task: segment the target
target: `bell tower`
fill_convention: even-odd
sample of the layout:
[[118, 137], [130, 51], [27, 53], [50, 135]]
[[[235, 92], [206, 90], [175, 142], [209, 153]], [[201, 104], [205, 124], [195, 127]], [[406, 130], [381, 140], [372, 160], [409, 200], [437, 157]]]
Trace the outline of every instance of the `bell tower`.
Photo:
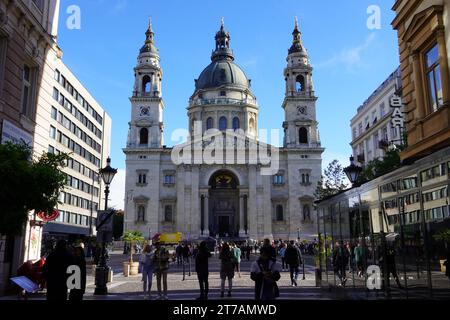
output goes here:
[[163, 144], [163, 132], [164, 128], [163, 123], [163, 112], [164, 106], [161, 89], [161, 84], [163, 72], [160, 66], [160, 59], [159, 52], [154, 43], [154, 33], [152, 29], [152, 25], [150, 20], [146, 35], [145, 45], [141, 48], [137, 61], [137, 65], [134, 69], [135, 81], [132, 97], [130, 99], [132, 106], [132, 112], [127, 146], [134, 147], [162, 148]]
[[288, 52], [287, 62], [287, 66], [284, 71], [286, 86], [285, 98], [282, 106], [285, 112], [285, 122], [283, 123], [284, 133], [284, 147], [289, 148], [301, 148], [316, 147], [320, 145], [320, 140], [317, 126], [316, 115], [316, 104], [317, 98], [314, 91], [312, 79], [312, 69], [307, 51], [303, 45], [301, 38], [301, 33], [298, 26], [298, 22], [296, 17], [295, 22], [295, 27], [293, 33], [293, 43]]

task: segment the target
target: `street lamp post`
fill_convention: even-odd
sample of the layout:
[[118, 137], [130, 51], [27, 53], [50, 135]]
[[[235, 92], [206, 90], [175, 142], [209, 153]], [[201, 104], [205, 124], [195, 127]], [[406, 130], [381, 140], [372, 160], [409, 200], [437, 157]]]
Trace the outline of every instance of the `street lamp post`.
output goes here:
[[[106, 261], [106, 243], [104, 237], [102, 240], [102, 248], [100, 262], [96, 269], [96, 277], [95, 281], [96, 287], [94, 293], [96, 295], [107, 295], [107, 281], [109, 272], [109, 268]], [[109, 187], [114, 177], [117, 172], [117, 169], [114, 169], [110, 166], [111, 160], [108, 156], [107, 162], [107, 166], [99, 171], [100, 174], [105, 184], [105, 211], [109, 210], [108, 209], [108, 197], [110, 192]], [[109, 219], [110, 217], [106, 218]]]
[[352, 184], [353, 187], [357, 187], [358, 185], [358, 179], [362, 169], [360, 166], [355, 165], [354, 158], [352, 155], [350, 158], [350, 166], [344, 168], [344, 173], [345, 173]]

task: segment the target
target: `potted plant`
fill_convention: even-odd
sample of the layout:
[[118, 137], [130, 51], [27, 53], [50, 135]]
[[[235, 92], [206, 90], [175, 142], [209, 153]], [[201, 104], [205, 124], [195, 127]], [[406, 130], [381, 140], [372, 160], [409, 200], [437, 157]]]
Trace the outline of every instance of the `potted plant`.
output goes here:
[[134, 248], [134, 244], [139, 243], [144, 241], [144, 238], [141, 232], [137, 231], [128, 231], [124, 233], [123, 239], [124, 241], [129, 243], [130, 245], [130, 259], [127, 261], [123, 262], [123, 272], [125, 277], [136, 275], [138, 275], [139, 271], [139, 262], [134, 262], [133, 259]]
[[450, 229], [443, 229], [435, 235], [433, 236], [434, 240], [443, 244], [444, 244], [444, 252], [440, 257], [445, 259], [440, 259], [440, 262], [441, 272], [445, 273], [446, 272], [446, 268], [445, 264], [446, 260], [446, 251], [450, 249], [448, 247], [450, 243]]

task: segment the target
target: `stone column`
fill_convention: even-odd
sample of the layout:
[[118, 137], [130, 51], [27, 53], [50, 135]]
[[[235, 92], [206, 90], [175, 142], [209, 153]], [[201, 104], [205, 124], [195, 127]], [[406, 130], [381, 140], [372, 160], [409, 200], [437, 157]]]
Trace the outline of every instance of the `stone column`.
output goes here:
[[240, 219], [239, 226], [239, 236], [241, 237], [245, 237], [246, 235], [244, 227], [245, 225], [245, 217], [244, 200], [245, 196], [244, 194], [240, 194], [240, 198], [239, 215]]
[[209, 196], [210, 195], [206, 194], [204, 196], [204, 227], [203, 236], [204, 234], [207, 238], [210, 234], [209, 221]]

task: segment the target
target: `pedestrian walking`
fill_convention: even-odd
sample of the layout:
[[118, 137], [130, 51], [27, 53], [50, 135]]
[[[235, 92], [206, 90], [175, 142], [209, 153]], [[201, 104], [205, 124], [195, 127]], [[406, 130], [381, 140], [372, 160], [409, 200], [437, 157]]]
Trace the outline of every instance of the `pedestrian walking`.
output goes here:
[[340, 286], [345, 286], [346, 280], [347, 282], [346, 273], [346, 269], [349, 259], [349, 252], [342, 242], [341, 243], [337, 242], [336, 241], [335, 247], [333, 251], [332, 257], [332, 261], [335, 274], [337, 275], [340, 281]]
[[153, 273], [154, 273], [154, 257], [155, 253], [151, 245], [147, 244], [144, 248], [141, 255], [139, 260], [141, 267], [142, 272], [143, 290], [144, 299], [152, 299], [151, 293]]
[[292, 240], [287, 247], [284, 254], [285, 256], [285, 262], [289, 267], [290, 277], [292, 286], [298, 286], [297, 279], [298, 281], [299, 267], [299, 266], [303, 263], [300, 249], [296, 246], [294, 241]]
[[225, 286], [225, 281], [228, 280], [228, 297], [232, 297], [232, 290], [234, 274], [234, 256], [230, 249], [229, 243], [225, 242], [222, 247], [222, 249], [219, 255], [219, 259], [221, 260], [220, 272], [221, 284], [221, 297], [224, 298]]
[[167, 291], [167, 277], [169, 266], [169, 260], [170, 256], [168, 251], [161, 244], [159, 238], [155, 243], [155, 247], [156, 249], [154, 253], [153, 263], [154, 267], [154, 271], [156, 275], [157, 280], [158, 300], [168, 300]]
[[178, 266], [182, 265], [182, 247], [181, 243], [179, 243], [175, 250], [177, 263]]
[[235, 271], [238, 272], [238, 276], [240, 279], [241, 275], [240, 271], [241, 257], [241, 250], [238, 245], [234, 244], [232, 246], [232, 252], [234, 256], [234, 263]]
[[281, 243], [283, 244], [281, 245], [278, 253], [281, 259], [282, 263], [282, 271], [284, 271], [288, 269], [288, 267], [286, 263], [285, 258], [286, 245], [285, 243]]
[[259, 260], [254, 261], [251, 266], [251, 278], [255, 283], [255, 299], [259, 301], [260, 300], [273, 300], [280, 296], [279, 289], [277, 285], [277, 281], [281, 278], [280, 271], [280, 266], [273, 257], [270, 257], [269, 252], [263, 250], [260, 255]]
[[205, 241], [202, 241], [198, 249], [198, 252], [195, 258], [195, 268], [197, 275], [199, 283], [200, 291], [200, 297], [196, 300], [207, 300], [209, 291], [209, 283], [208, 279], [209, 275], [209, 264], [208, 260], [211, 256], [210, 252]]
[[[379, 264], [384, 275], [383, 279], [389, 279], [391, 274], [396, 282], [398, 288], [402, 288], [397, 272], [395, 259], [396, 255], [396, 252], [393, 244], [391, 245], [387, 244], [385, 257], [386, 255], [386, 267], [384, 263], [384, 259], [383, 255], [381, 256], [379, 260]], [[387, 270], [383, 269], [387, 268]], [[385, 273], [386, 270], [386, 275]]]
[[67, 244], [65, 240], [59, 240], [56, 245], [55, 249], [50, 253], [43, 268], [43, 274], [46, 280], [47, 286], [47, 300], [67, 300], [67, 277], [68, 279], [67, 269], [72, 263], [72, 258], [71, 254], [67, 251]]
[[80, 270], [81, 279], [80, 280], [80, 288], [76, 289], [71, 289], [69, 295], [69, 300], [74, 301], [82, 301], [85, 293], [86, 285], [86, 265], [85, 254], [84, 250], [82, 246], [78, 246], [73, 249], [72, 265], [78, 266]]
[[366, 251], [361, 242], [358, 242], [357, 246], [354, 250], [354, 256], [356, 267], [358, 271], [358, 277], [363, 277], [363, 276], [365, 272], [365, 267]]
[[262, 246], [260, 250], [260, 254], [263, 251], [268, 251], [269, 256], [276, 259], [276, 250], [272, 245], [269, 239], [264, 239], [263, 245]]
[[187, 243], [185, 243], [182, 248], [183, 269], [183, 277], [182, 281], [186, 280], [185, 279], [186, 269], [188, 269], [189, 275], [190, 278], [191, 274], [191, 267], [190, 258], [191, 252], [189, 247]]

